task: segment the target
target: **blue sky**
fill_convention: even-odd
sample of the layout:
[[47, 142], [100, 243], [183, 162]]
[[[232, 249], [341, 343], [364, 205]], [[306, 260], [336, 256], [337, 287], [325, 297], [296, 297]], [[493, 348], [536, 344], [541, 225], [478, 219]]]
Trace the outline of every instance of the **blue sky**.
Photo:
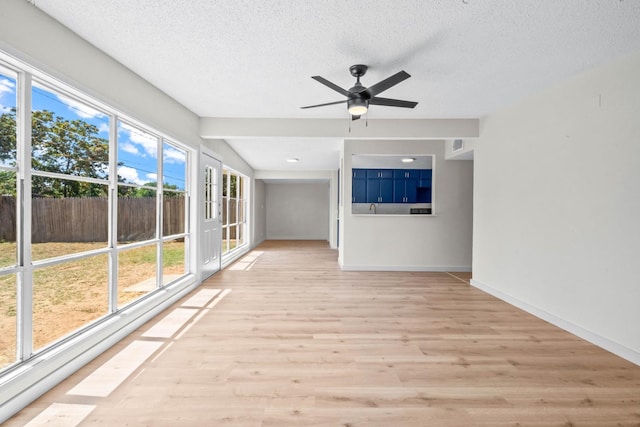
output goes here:
[[[118, 174], [126, 179], [126, 182], [140, 184], [157, 181], [157, 164], [158, 150], [156, 137], [124, 122], [118, 122], [118, 162], [123, 164], [118, 168]], [[109, 135], [109, 116], [87, 105], [70, 98], [52, 92], [34, 84], [32, 95], [32, 110], [50, 110], [56, 115], [68, 120], [82, 120], [98, 127], [100, 137], [108, 139]], [[175, 185], [180, 189], [184, 189], [186, 184], [186, 152], [164, 142], [163, 147], [163, 167], [164, 183]], [[0, 115], [15, 105], [15, 80], [0, 71]]]

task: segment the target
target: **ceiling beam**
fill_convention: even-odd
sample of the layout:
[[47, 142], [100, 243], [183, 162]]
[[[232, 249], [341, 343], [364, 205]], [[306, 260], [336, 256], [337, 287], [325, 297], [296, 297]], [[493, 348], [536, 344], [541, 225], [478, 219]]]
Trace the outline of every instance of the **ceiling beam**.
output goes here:
[[479, 119], [381, 119], [369, 120], [368, 124], [363, 120], [351, 123], [346, 119], [296, 119], [274, 118], [224, 118], [202, 117], [200, 121], [200, 135], [204, 138], [237, 138], [310, 137], [356, 139], [432, 139], [475, 138], [479, 137]]

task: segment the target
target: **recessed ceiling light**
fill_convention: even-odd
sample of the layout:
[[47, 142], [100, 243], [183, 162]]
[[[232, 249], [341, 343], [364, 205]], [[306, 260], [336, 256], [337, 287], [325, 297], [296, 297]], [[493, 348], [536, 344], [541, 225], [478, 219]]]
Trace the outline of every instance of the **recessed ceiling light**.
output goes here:
[[289, 158], [285, 160], [288, 162], [291, 163], [296, 163], [300, 160], [297, 158]]
[[402, 158], [401, 162], [402, 161], [404, 163], [410, 163], [415, 161], [417, 159], [413, 158]]

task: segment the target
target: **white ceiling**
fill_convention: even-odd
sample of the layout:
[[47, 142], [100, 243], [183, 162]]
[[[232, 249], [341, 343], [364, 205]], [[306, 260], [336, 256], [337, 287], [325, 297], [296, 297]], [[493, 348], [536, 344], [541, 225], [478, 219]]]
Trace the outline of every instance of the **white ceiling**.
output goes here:
[[[373, 105], [368, 118], [479, 118], [574, 74], [640, 48], [640, 1], [634, 0], [393, 0], [313, 0], [222, 0], [210, 1], [181, 0], [31, 0], [35, 5], [202, 117], [321, 118], [348, 118], [344, 104], [301, 111], [301, 106], [341, 100], [342, 96], [310, 78], [317, 74], [347, 89], [355, 83], [347, 68], [359, 62], [371, 67], [361, 82], [367, 87], [403, 69], [413, 76], [380, 96], [420, 102], [414, 110]], [[265, 158], [277, 154], [280, 164], [288, 149], [295, 156], [290, 141], [241, 140], [230, 143], [257, 170], [277, 166]], [[312, 149], [318, 141], [297, 141], [299, 147]], [[329, 146], [334, 149], [333, 141], [320, 141]]]

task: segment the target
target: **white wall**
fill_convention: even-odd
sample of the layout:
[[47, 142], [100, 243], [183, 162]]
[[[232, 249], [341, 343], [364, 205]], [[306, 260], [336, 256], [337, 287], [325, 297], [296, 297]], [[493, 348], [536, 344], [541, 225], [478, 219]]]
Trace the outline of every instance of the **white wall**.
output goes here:
[[640, 364], [640, 283], [637, 270], [640, 249], [640, 52], [603, 67], [587, 72], [481, 121], [481, 136], [475, 148], [475, 192], [473, 266], [473, 283], [617, 353]]
[[266, 186], [263, 180], [258, 179], [254, 180], [253, 213], [252, 217], [253, 219], [252, 223], [253, 227], [253, 246], [256, 246], [263, 242], [266, 238]]
[[330, 200], [329, 183], [266, 183], [266, 229], [267, 239], [280, 240], [284, 239], [303, 240], [329, 240], [329, 212]]
[[[448, 161], [444, 159], [445, 144], [443, 140], [427, 141], [353, 141], [345, 141], [344, 159], [343, 205], [341, 209], [341, 243], [339, 260], [343, 269], [364, 270], [466, 271], [471, 271], [472, 203], [473, 163], [461, 161]], [[413, 215], [399, 216], [369, 215], [356, 216], [351, 213], [351, 154], [435, 155], [433, 202], [434, 216]]]

